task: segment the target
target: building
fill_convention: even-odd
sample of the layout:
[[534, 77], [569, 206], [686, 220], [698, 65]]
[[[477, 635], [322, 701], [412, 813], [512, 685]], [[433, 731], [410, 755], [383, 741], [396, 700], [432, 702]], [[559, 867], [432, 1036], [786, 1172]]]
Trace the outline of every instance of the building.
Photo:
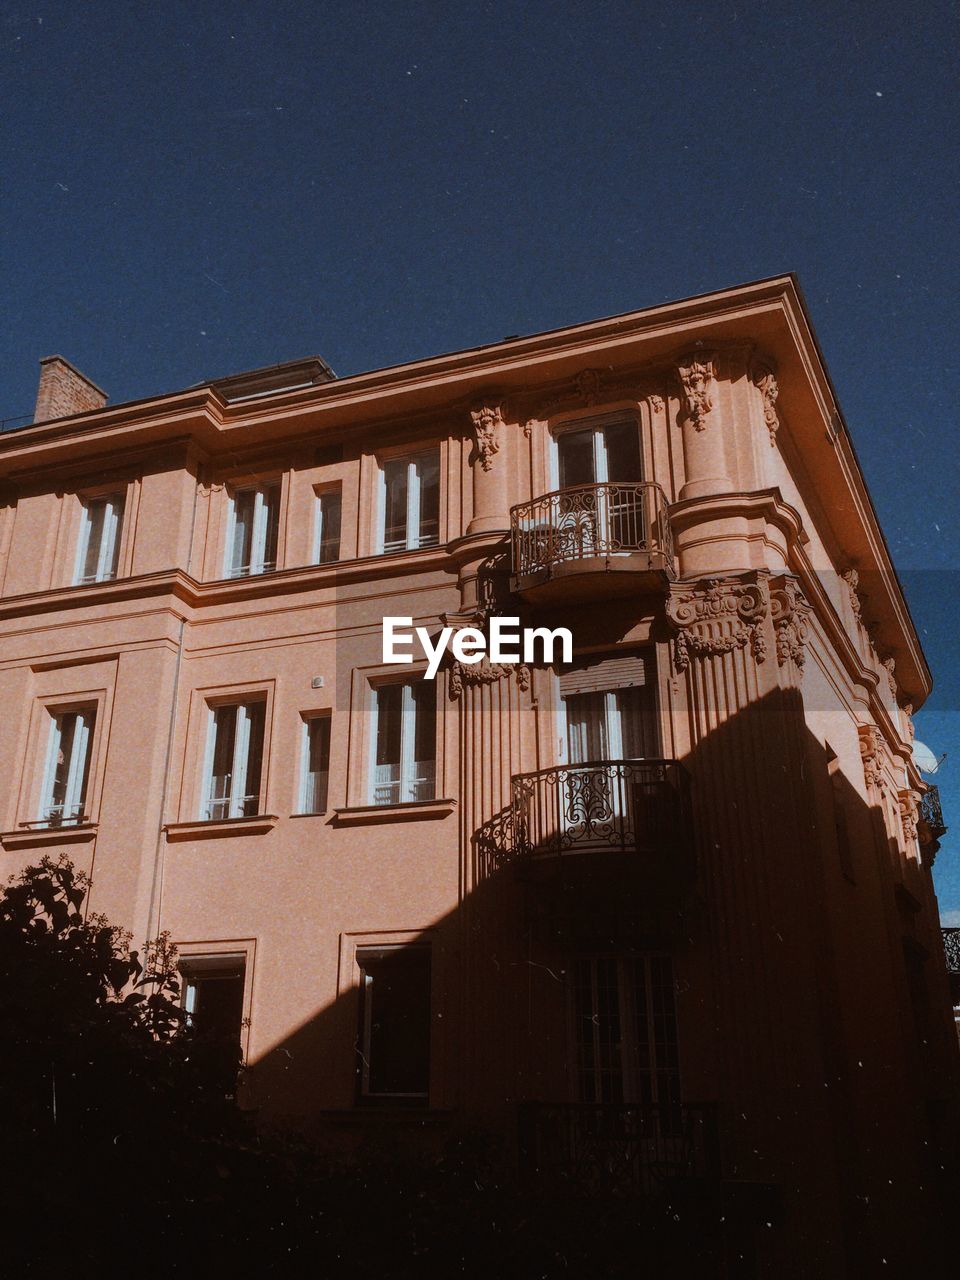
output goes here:
[[[93, 875], [92, 907], [144, 939], [168, 930], [178, 946], [192, 1016], [241, 1034], [249, 1064], [240, 1099], [262, 1125], [291, 1125], [353, 1143], [386, 1125], [426, 1142], [466, 1124], [499, 1134], [522, 1176], [549, 1178], [584, 1170], [648, 1194], [664, 1183], [717, 1187], [762, 1276], [892, 1274], [923, 1257], [937, 1223], [936, 1173], [956, 1115], [957, 1052], [930, 868], [936, 834], [917, 820], [924, 787], [911, 755], [911, 713], [930, 692], [930, 676], [796, 283], [787, 276], [657, 308], [342, 379], [311, 359], [118, 406], [59, 356], [43, 362], [36, 423], [0, 438], [0, 694], [8, 716], [0, 745], [2, 874], [59, 851]], [[445, 662], [437, 677], [382, 657], [384, 616], [429, 629], [483, 627], [496, 615], [573, 634], [573, 662]]]

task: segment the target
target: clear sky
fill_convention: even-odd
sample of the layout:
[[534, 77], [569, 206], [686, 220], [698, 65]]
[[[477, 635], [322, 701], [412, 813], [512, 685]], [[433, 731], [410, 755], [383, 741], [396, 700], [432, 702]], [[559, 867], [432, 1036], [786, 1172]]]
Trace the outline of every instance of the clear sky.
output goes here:
[[608, 315], [792, 270], [797, 272], [938, 685], [917, 731], [945, 761], [939, 778], [950, 832], [935, 868], [943, 910], [960, 910], [960, 674], [955, 663], [960, 555], [956, 437], [960, 304], [957, 265], [959, 9], [950, 3], [655, 4], [650, 2], [308, 3], [281, 0], [0, 4], [0, 297], [0, 419], [32, 412], [39, 356], [61, 352], [120, 401], [315, 352], [343, 374]]

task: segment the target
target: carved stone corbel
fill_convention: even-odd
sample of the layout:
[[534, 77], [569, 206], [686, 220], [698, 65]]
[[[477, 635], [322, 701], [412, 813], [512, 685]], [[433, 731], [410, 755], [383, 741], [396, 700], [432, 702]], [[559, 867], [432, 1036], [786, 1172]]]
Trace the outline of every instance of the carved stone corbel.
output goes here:
[[718, 656], [748, 646], [757, 663], [762, 663], [766, 656], [766, 641], [761, 627], [769, 609], [769, 594], [764, 582], [745, 583], [740, 579], [714, 579], [703, 579], [696, 587], [676, 590], [668, 597], [666, 605], [667, 618], [676, 630], [674, 641], [674, 664], [679, 673], [688, 669], [692, 657]]
[[494, 455], [500, 450], [499, 432], [504, 423], [500, 404], [495, 405], [484, 405], [470, 413], [476, 438], [476, 446], [481, 466], [484, 471], [490, 471]]
[[775, 632], [778, 663], [781, 667], [791, 660], [799, 667], [803, 667], [806, 655], [805, 650], [808, 631], [807, 620], [810, 610], [797, 581], [790, 577], [772, 579], [770, 586], [770, 600], [771, 614]]
[[599, 402], [601, 395], [601, 373], [596, 369], [588, 368], [580, 371], [576, 376], [577, 393], [584, 406], [591, 406]]
[[896, 663], [894, 657], [889, 657], [884, 659], [882, 664], [886, 671], [888, 683], [888, 685], [895, 700], [898, 694], [898, 686], [895, 673]]
[[487, 655], [483, 654], [478, 663], [465, 663], [455, 659], [450, 665], [448, 683], [449, 695], [452, 700], [459, 699], [465, 687], [495, 683], [510, 676], [511, 672], [515, 672], [519, 687], [523, 692], [530, 688], [530, 668], [525, 664], [505, 664], [491, 663]]
[[771, 365], [761, 362], [754, 367], [752, 378], [762, 397], [764, 422], [767, 428], [771, 447], [775, 446], [777, 432], [780, 426], [780, 420], [775, 406], [779, 395], [779, 388], [774, 369]]
[[841, 576], [846, 584], [852, 611], [858, 622], [862, 622], [862, 603], [858, 592], [859, 574], [856, 568], [852, 566], [843, 572]]
[[683, 393], [683, 416], [691, 421], [697, 432], [704, 430], [707, 418], [713, 408], [713, 393], [716, 376], [716, 355], [711, 353], [694, 352], [677, 363], [677, 372]]
[[918, 837], [917, 824], [919, 817], [919, 804], [920, 798], [919, 793], [910, 789], [898, 791], [898, 801], [902, 827], [904, 835], [907, 841], [916, 841]]
[[904, 714], [907, 739], [911, 743], [915, 741], [915, 728], [912, 716], [913, 714], [913, 704], [908, 702], [903, 705], [902, 709]]
[[881, 735], [876, 725], [858, 725], [859, 742], [865, 780], [868, 787], [883, 791], [883, 747]]

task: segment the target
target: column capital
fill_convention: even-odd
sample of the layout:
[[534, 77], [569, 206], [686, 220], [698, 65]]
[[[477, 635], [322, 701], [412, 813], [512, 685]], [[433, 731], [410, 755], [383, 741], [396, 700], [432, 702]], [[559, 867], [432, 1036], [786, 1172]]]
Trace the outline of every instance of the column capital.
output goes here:
[[666, 601], [666, 615], [676, 632], [674, 640], [674, 663], [678, 672], [689, 668], [691, 657], [707, 657], [718, 656], [749, 645], [753, 656], [759, 664], [766, 659], [766, 639], [763, 633], [763, 623], [770, 610], [770, 598], [767, 583], [759, 577], [704, 578], [694, 585], [679, 584], [672, 589]]

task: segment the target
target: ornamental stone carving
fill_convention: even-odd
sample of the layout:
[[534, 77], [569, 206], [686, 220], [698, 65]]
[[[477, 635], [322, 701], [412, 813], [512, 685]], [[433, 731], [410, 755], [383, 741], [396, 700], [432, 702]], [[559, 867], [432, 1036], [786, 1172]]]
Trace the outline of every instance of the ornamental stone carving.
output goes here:
[[915, 728], [913, 720], [913, 704], [909, 702], [904, 704], [902, 709], [904, 714], [906, 732], [908, 741], [912, 743], [915, 741]]
[[524, 692], [530, 688], [530, 668], [525, 664], [505, 664], [491, 663], [488, 657], [485, 653], [477, 663], [466, 663], [456, 660], [450, 665], [448, 685], [450, 698], [455, 701], [461, 696], [464, 687], [491, 684], [510, 676], [511, 672], [516, 673], [519, 688]]
[[663, 412], [664, 406], [664, 400], [659, 394], [653, 394], [648, 397], [652, 412], [657, 415]]
[[805, 649], [808, 631], [807, 620], [810, 609], [796, 580], [788, 577], [773, 579], [770, 585], [770, 605], [776, 640], [776, 649], [779, 666], [783, 666], [791, 660], [799, 667], [803, 667], [805, 660]]
[[707, 418], [713, 408], [713, 392], [716, 375], [716, 359], [715, 355], [696, 352], [680, 361], [677, 366], [677, 372], [683, 390], [684, 416], [691, 421], [697, 431], [704, 430]]
[[760, 364], [756, 368], [753, 375], [754, 382], [761, 394], [763, 406], [764, 421], [767, 428], [771, 447], [775, 446], [777, 432], [780, 426], [780, 422], [776, 407], [776, 403], [779, 395], [779, 386], [773, 369], [767, 365]]
[[500, 450], [499, 430], [504, 424], [500, 405], [484, 405], [470, 413], [476, 437], [476, 446], [481, 466], [484, 471], [491, 471], [493, 456]]
[[694, 588], [674, 592], [667, 600], [667, 617], [677, 631], [674, 641], [674, 661], [677, 671], [687, 671], [691, 657], [717, 656], [749, 646], [752, 654], [759, 664], [766, 659], [766, 645], [762, 625], [768, 611], [769, 597], [766, 586], [761, 582], [746, 583], [739, 579], [705, 579]]
[[601, 377], [599, 370], [589, 368], [581, 371], [576, 377], [577, 392], [585, 406], [592, 406], [600, 400]]
[[895, 672], [896, 665], [894, 657], [889, 657], [883, 660], [883, 665], [886, 671], [889, 688], [894, 698], [897, 699], [898, 687]]
[[899, 809], [904, 836], [907, 841], [916, 841], [918, 837], [917, 825], [919, 817], [919, 804], [920, 798], [919, 793], [910, 789], [898, 791]]
[[858, 591], [859, 577], [857, 569], [852, 566], [843, 572], [842, 577], [847, 587], [851, 608], [858, 622], [862, 622], [862, 605]]
[[883, 789], [883, 752], [882, 741], [879, 730], [873, 725], [859, 725], [858, 729], [859, 741], [865, 779], [868, 788]]

